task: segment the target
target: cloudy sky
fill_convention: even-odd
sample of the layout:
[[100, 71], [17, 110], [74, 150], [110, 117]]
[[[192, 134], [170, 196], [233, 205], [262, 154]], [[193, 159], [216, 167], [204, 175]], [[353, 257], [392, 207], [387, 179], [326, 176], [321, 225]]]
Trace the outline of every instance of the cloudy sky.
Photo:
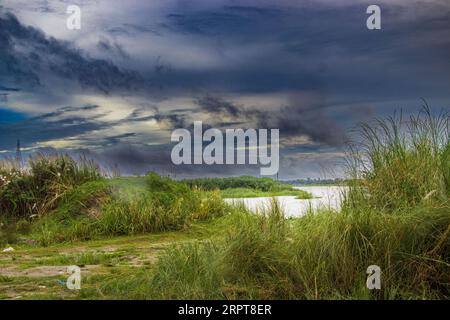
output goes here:
[[[139, 174], [151, 170], [183, 176], [257, 174], [260, 169], [250, 166], [173, 166], [170, 160], [170, 133], [177, 128], [191, 128], [194, 120], [202, 120], [205, 126], [220, 128], [280, 128], [281, 179], [342, 175], [342, 159], [346, 141], [352, 138], [351, 130], [360, 122], [391, 114], [401, 108], [405, 113], [416, 112], [424, 99], [435, 109], [450, 109], [450, 2], [446, 0], [376, 0], [381, 9], [382, 30], [366, 29], [367, 7], [374, 1], [288, 0], [134, 0], [58, 1], [0, 0], [0, 157], [8, 157], [15, 154], [16, 142], [20, 138], [23, 154], [54, 150], [93, 157], [105, 166], [119, 167], [122, 173]], [[66, 28], [67, 5], [75, 4], [81, 7], [81, 30], [70, 30]]]

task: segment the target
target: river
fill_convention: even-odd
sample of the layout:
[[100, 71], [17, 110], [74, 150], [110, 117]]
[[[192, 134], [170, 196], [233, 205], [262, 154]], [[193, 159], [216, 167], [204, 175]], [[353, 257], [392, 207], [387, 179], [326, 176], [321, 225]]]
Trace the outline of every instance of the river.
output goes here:
[[[307, 186], [303, 187], [294, 187], [306, 191], [312, 194], [314, 198], [312, 199], [298, 199], [294, 196], [281, 196], [275, 197], [279, 202], [286, 217], [298, 217], [303, 215], [310, 210], [315, 211], [322, 208], [325, 209], [330, 209], [339, 210], [343, 196], [347, 190], [346, 187], [338, 186]], [[252, 211], [257, 212], [260, 210], [269, 206], [272, 198], [268, 197], [259, 197], [255, 198], [224, 199], [226, 202], [231, 203], [243, 202], [246, 207]]]

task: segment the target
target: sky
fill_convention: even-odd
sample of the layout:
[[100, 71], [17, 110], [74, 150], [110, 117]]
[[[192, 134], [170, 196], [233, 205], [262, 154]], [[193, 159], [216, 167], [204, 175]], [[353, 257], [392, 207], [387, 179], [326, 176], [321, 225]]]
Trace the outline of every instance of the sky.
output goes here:
[[[14, 156], [18, 138], [25, 156], [41, 152], [57, 152], [90, 157], [106, 168], [117, 168], [124, 174], [140, 174], [153, 171], [178, 177], [235, 175], [246, 174], [258, 175], [260, 167], [248, 165], [172, 165], [169, 155], [174, 145], [170, 140], [172, 130], [192, 127], [194, 121], [201, 120], [206, 128], [278, 128], [280, 132], [280, 179], [331, 178], [345, 175], [345, 154], [347, 142], [358, 138], [353, 134], [359, 123], [390, 115], [401, 109], [405, 114], [417, 112], [425, 100], [435, 110], [450, 110], [450, 2], [446, 0], [381, 0], [377, 1], [285, 0], [157, 0], [139, 1], [97, 0], [93, 1], [57, 0], [52, 1], [0, 0], [0, 158]], [[370, 30], [366, 27], [367, 7], [375, 3], [381, 7], [381, 30]], [[78, 5], [81, 10], [81, 30], [69, 30], [66, 26], [68, 5]]]

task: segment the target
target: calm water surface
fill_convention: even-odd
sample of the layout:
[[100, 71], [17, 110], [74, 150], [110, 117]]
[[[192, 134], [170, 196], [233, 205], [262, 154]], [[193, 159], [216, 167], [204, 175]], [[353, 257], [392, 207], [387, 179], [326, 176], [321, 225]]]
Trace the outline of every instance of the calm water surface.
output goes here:
[[[315, 199], [298, 199], [294, 196], [284, 196], [274, 197], [277, 199], [285, 213], [285, 217], [296, 217], [304, 215], [309, 209], [316, 210], [320, 208], [332, 209], [339, 210], [343, 196], [348, 188], [340, 186], [309, 186], [307, 187], [295, 187], [298, 189], [304, 190], [311, 193]], [[269, 197], [259, 197], [257, 198], [224, 199], [230, 203], [243, 202], [247, 208], [255, 212], [270, 206], [271, 198]]]

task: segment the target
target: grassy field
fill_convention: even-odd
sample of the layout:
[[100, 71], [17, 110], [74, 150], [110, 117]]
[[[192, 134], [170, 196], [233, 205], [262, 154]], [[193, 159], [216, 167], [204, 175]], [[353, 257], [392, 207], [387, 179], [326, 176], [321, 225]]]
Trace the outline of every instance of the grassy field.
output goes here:
[[[341, 212], [321, 211], [298, 218], [286, 219], [275, 199], [271, 207], [256, 215], [241, 206], [227, 205], [221, 197], [239, 188], [265, 192], [287, 192], [279, 189], [276, 182], [251, 178], [176, 182], [151, 173], [142, 177], [104, 177], [93, 163], [74, 160], [66, 156], [39, 156], [31, 161], [27, 170], [15, 167], [13, 162], [4, 162], [0, 169], [0, 243], [2, 248], [13, 246], [14, 252], [0, 252], [0, 298], [9, 299], [360, 299], [450, 299], [450, 146], [447, 114], [432, 116], [427, 108], [417, 116], [409, 119], [392, 118], [378, 120], [361, 127], [362, 142], [349, 149], [349, 191], [343, 203]], [[65, 288], [67, 266], [75, 264], [82, 268], [82, 288], [78, 292]], [[366, 289], [367, 269], [371, 265], [379, 265], [382, 271], [382, 288], [374, 291]]]
[[[93, 240], [66, 242], [44, 246], [19, 242], [14, 244], [15, 252], [0, 254], [0, 299], [9, 299], [123, 299], [132, 298], [136, 293], [122, 296], [105, 289], [113, 281], [132, 277], [137, 274], [150, 271], [155, 263], [170, 245], [189, 243], [193, 241], [213, 240], [220, 236], [223, 222], [220, 218], [214, 221], [200, 222], [195, 222], [189, 229], [177, 231], [110, 237]], [[68, 265], [80, 265], [82, 272], [82, 290], [76, 291], [67, 289], [65, 283], [68, 277], [66, 271]]]

